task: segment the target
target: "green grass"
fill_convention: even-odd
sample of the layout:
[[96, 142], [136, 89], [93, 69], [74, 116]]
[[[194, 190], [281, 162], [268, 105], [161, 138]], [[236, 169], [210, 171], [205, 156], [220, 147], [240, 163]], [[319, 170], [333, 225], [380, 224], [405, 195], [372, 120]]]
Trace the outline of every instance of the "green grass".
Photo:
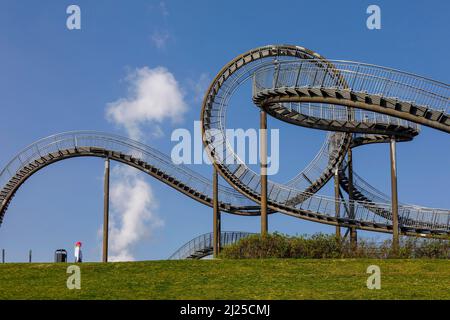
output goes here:
[[[450, 261], [446, 260], [316, 260], [275, 259], [271, 260], [218, 260], [182, 261], [158, 261], [123, 263], [81, 263], [81, 290], [68, 290], [66, 286], [67, 277], [65, 264], [8, 264], [0, 265], [0, 300], [5, 299], [450, 299]], [[373, 263], [381, 268], [381, 290], [369, 290], [366, 286], [367, 277], [366, 268]]]

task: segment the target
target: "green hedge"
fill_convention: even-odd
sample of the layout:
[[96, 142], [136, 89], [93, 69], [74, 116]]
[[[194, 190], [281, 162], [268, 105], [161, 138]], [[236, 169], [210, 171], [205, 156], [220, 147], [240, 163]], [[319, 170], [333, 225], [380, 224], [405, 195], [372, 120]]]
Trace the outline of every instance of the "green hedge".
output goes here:
[[382, 243], [377, 243], [371, 240], [363, 239], [359, 239], [357, 247], [354, 249], [348, 240], [339, 240], [333, 235], [329, 235], [320, 233], [309, 236], [291, 236], [275, 233], [263, 237], [259, 235], [253, 235], [242, 239], [235, 244], [224, 247], [220, 255], [221, 258], [228, 259], [250, 259], [273, 258], [401, 258], [405, 259], [420, 258], [433, 258], [446, 259], [450, 258], [450, 242], [447, 240], [423, 239], [407, 237], [401, 239], [399, 252], [395, 255], [391, 248], [392, 241], [387, 240]]

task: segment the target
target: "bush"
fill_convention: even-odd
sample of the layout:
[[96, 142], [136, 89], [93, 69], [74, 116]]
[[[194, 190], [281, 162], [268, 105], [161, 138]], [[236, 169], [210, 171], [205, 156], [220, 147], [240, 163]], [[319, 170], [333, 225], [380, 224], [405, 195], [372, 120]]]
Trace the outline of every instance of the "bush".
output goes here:
[[264, 236], [254, 235], [242, 239], [235, 244], [224, 247], [221, 253], [220, 257], [227, 259], [251, 259], [274, 258], [375, 258], [383, 259], [386, 258], [400, 258], [404, 259], [421, 258], [435, 258], [446, 259], [450, 258], [450, 242], [447, 240], [440, 240], [409, 238], [401, 238], [399, 251], [395, 254], [392, 250], [392, 244], [391, 240], [387, 240], [380, 244], [370, 240], [364, 239], [360, 239], [356, 248], [353, 248], [348, 240], [339, 240], [333, 235], [329, 235], [320, 233], [309, 236], [304, 235], [300, 236], [290, 236], [277, 233]]
[[303, 236], [297, 237], [289, 237], [290, 252], [290, 256], [285, 258], [338, 258], [341, 251], [342, 244], [332, 235], [319, 234], [314, 235], [310, 237]]
[[287, 238], [279, 234], [273, 234], [262, 238], [260, 235], [254, 235], [241, 239], [238, 243], [224, 248], [227, 257], [236, 259], [245, 258], [266, 258], [270, 257], [275, 258], [284, 258], [290, 254], [288, 253], [290, 246]]

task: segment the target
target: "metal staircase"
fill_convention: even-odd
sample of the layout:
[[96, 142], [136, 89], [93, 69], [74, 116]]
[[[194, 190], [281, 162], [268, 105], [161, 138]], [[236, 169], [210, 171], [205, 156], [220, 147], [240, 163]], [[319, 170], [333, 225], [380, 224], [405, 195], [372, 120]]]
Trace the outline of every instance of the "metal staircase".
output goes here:
[[[191, 240], [185, 244], [169, 257], [169, 260], [186, 259], [200, 259], [212, 255], [213, 251], [213, 233], [205, 233]], [[233, 244], [244, 238], [254, 234], [255, 233], [232, 231], [227, 231], [225, 232], [221, 232], [221, 242], [222, 246]]]

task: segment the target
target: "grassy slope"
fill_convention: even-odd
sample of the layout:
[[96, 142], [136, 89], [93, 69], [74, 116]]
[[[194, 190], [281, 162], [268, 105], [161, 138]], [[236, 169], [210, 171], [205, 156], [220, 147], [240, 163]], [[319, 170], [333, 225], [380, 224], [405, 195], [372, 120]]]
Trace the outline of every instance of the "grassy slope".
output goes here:
[[[82, 290], [67, 290], [66, 285], [67, 276], [66, 272], [67, 264], [10, 264], [0, 265], [0, 299], [450, 299], [450, 261], [442, 260], [297, 260], [239, 260], [161, 261], [101, 264], [97, 263], [85, 263], [81, 264], [82, 280]], [[367, 277], [366, 268], [372, 264], [380, 265], [382, 290], [369, 290], [366, 286]]]

